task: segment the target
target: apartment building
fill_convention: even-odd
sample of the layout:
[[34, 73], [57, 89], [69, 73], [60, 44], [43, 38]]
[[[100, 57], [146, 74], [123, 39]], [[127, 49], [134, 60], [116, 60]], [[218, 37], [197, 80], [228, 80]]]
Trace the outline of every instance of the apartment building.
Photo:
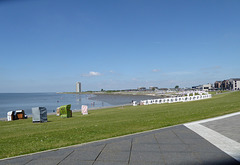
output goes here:
[[231, 89], [231, 85], [230, 87], [231, 84], [229, 80], [224, 80], [223, 82], [222, 80], [221, 88], [222, 90], [226, 90]]
[[229, 79], [229, 85], [231, 90], [240, 90], [240, 78], [231, 78], [233, 79]]
[[222, 81], [216, 81], [214, 84], [214, 88], [217, 89], [221, 89], [221, 87]]
[[215, 89], [228, 90], [240, 90], [240, 78], [232, 78], [230, 79], [221, 81], [217, 81], [214, 83], [214, 87]]

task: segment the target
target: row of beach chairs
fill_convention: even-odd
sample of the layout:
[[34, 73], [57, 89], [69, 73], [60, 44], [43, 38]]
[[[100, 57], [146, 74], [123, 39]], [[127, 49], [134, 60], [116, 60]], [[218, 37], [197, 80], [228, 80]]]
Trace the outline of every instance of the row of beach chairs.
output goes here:
[[[190, 96], [180, 97], [170, 98], [154, 99], [145, 100], [141, 100], [139, 104], [142, 105], [158, 104], [167, 103], [183, 102], [185, 102], [199, 100], [203, 99], [207, 99], [212, 97], [211, 94], [206, 94], [208, 95], [200, 95]], [[135, 101], [133, 101], [133, 106], [137, 106], [137, 102]]]
[[[47, 109], [44, 107], [36, 107], [32, 108], [32, 119], [33, 123], [41, 122], [47, 122]], [[71, 104], [67, 104], [69, 105], [64, 105], [57, 108], [56, 116], [61, 116], [63, 118], [67, 118], [72, 117], [72, 115]], [[17, 110], [15, 111], [9, 111], [7, 114], [7, 120], [10, 121], [21, 119], [26, 119], [27, 117], [27, 116], [24, 111], [25, 110]]]

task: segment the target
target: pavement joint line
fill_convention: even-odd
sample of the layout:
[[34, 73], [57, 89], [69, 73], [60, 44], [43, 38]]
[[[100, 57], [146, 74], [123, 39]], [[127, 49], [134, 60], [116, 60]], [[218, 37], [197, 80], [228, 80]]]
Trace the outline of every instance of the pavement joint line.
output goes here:
[[64, 160], [72, 154], [75, 150], [72, 151], [65, 157], [61, 160], [60, 161], [60, 162], [56, 164], [58, 165]]
[[32, 159], [27, 162], [24, 164], [26, 165], [35, 159]]
[[94, 165], [94, 164], [102, 152], [105, 148], [107, 144], [104, 145], [104, 146], [95, 159], [92, 165]]
[[166, 164], [166, 161], [162, 151], [161, 146], [158, 140], [157, 139], [155, 134], [153, 135], [158, 145], [158, 147], [160, 150], [160, 152], [162, 156], [161, 156], [163, 160], [164, 164]]
[[196, 152], [195, 154], [191, 149], [190, 146], [183, 141], [182, 138], [179, 137], [174, 130], [172, 132], [179, 138], [182, 143], [188, 146], [188, 150], [189, 148], [191, 152], [194, 156], [196, 160], [200, 163], [202, 163], [200, 159], [196, 156]]
[[220, 117], [204, 120], [197, 122], [195, 122], [184, 124], [185, 126], [198, 134], [211, 143], [217, 147], [221, 150], [229, 155], [239, 162], [240, 162], [240, 143], [237, 142], [215, 131], [200, 124], [202, 123], [216, 120], [223, 119], [229, 117], [235, 116], [240, 114], [238, 111], [238, 113], [228, 114], [230, 115], [225, 115]]
[[131, 144], [129, 157], [128, 164], [129, 165], [131, 157], [132, 149], [133, 141], [133, 137], [131, 140]]

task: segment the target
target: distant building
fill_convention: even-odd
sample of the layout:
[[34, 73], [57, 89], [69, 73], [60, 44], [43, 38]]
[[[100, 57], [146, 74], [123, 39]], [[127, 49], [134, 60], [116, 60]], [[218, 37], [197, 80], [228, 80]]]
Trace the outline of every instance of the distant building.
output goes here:
[[230, 90], [240, 90], [240, 78], [233, 78], [229, 79], [229, 86]]
[[202, 90], [207, 91], [212, 89], [212, 84], [208, 83], [209, 84], [202, 85]]
[[229, 80], [225, 80], [221, 82], [221, 89], [223, 90], [227, 90], [231, 89], [230, 85], [231, 87], [231, 84]]
[[202, 90], [207, 91], [212, 89], [212, 84], [208, 83], [209, 84], [195, 86], [192, 87], [193, 90]]
[[230, 79], [221, 81], [217, 81], [214, 83], [214, 87], [215, 89], [226, 90], [240, 90], [240, 78], [232, 78]]
[[76, 92], [79, 92], [77, 93], [81, 92], [81, 84], [82, 83], [78, 82], [76, 84]]
[[154, 87], [153, 86], [149, 87], [149, 90], [154, 91], [156, 89], [158, 89], [158, 87]]
[[217, 89], [221, 89], [221, 87], [222, 81], [216, 81], [214, 84], [214, 88]]
[[167, 88], [159, 88], [159, 90], [166, 91], [170, 90]]
[[199, 86], [192, 86], [192, 89], [195, 90], [200, 90], [201, 86], [202, 85], [197, 85]]
[[146, 87], [139, 87], [138, 90], [141, 91], [146, 91]]

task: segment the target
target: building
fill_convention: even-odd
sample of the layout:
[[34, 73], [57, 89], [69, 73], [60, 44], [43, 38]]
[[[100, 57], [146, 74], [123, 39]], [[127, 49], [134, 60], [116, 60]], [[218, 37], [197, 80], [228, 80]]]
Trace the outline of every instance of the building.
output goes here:
[[139, 87], [138, 90], [141, 91], [146, 91], [146, 87]]
[[229, 82], [229, 86], [230, 90], [240, 90], [240, 78], [232, 78], [228, 80]]
[[81, 84], [82, 83], [78, 82], [76, 84], [76, 92], [79, 92], [77, 93], [81, 92]]
[[214, 88], [217, 89], [221, 89], [221, 87], [222, 81], [216, 81], [214, 84]]
[[216, 81], [214, 84], [215, 89], [226, 90], [240, 90], [240, 78], [231, 78], [231, 79], [220, 81]]
[[192, 86], [192, 89], [195, 90], [200, 90], [201, 89], [201, 85], [197, 85], [199, 86]]
[[149, 87], [149, 90], [154, 91], [156, 89], [158, 89], [158, 87], [154, 87], [153, 86]]
[[209, 83], [207, 84], [195, 86], [192, 87], [193, 90], [201, 90], [208, 91], [212, 89], [212, 84]]
[[221, 82], [221, 89], [223, 90], [227, 90], [231, 89], [230, 85], [231, 85], [229, 80], [225, 80]]
[[212, 89], [212, 84], [208, 83], [209, 84], [202, 85], [202, 90], [207, 91]]

